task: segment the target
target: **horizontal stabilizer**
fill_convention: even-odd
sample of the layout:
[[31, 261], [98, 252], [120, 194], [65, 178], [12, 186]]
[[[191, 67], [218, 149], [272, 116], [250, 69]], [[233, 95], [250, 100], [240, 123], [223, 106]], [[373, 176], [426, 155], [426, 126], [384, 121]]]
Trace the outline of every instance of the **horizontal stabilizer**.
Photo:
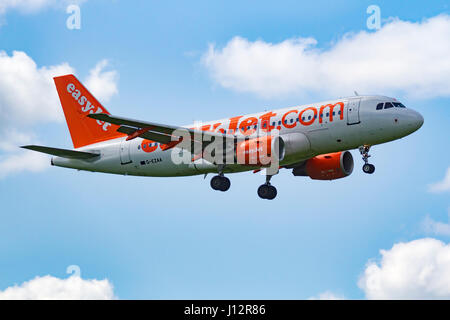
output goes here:
[[80, 151], [56, 148], [41, 146], [33, 145], [30, 145], [26, 146], [21, 146], [21, 148], [23, 148], [52, 155], [71, 159], [84, 159], [82, 160], [93, 158], [99, 156], [99, 154], [95, 153]]

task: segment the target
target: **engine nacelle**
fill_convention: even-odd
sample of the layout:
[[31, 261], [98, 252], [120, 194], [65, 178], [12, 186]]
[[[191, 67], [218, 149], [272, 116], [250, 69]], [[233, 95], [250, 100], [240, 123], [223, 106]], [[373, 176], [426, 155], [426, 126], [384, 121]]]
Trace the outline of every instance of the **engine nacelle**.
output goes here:
[[294, 168], [292, 172], [294, 176], [308, 176], [312, 179], [321, 180], [332, 180], [346, 177], [352, 173], [354, 164], [352, 155], [348, 150], [343, 152], [339, 152], [321, 155], [311, 158], [301, 165]]
[[283, 141], [284, 147], [284, 157], [287, 161], [291, 158], [297, 159], [302, 158], [304, 159], [310, 157], [312, 154], [311, 145], [309, 140], [305, 134], [299, 132], [295, 133], [290, 133], [280, 136]]
[[283, 140], [278, 136], [272, 136], [268, 135], [268, 136], [259, 137], [238, 142], [236, 146], [236, 157], [237, 163], [243, 165], [266, 166], [271, 164], [273, 160], [278, 161], [283, 160], [284, 156], [284, 151], [285, 149]]

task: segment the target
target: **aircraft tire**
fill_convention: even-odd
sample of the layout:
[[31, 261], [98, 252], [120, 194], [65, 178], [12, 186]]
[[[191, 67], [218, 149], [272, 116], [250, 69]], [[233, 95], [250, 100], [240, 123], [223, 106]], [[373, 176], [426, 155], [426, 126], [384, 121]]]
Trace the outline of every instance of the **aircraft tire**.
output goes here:
[[374, 173], [375, 169], [375, 166], [372, 164], [364, 164], [362, 169], [364, 173], [370, 174]]

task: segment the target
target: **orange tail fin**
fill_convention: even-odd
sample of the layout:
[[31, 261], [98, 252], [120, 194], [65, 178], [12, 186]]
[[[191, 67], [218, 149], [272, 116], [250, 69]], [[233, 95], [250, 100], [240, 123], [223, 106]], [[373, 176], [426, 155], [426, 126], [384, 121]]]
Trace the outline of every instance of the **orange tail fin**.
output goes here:
[[55, 77], [54, 80], [70, 133], [74, 147], [77, 148], [103, 141], [125, 136], [124, 134], [116, 131], [119, 126], [89, 118], [87, 115], [93, 113], [109, 113], [96, 99], [81, 83], [74, 75], [66, 75]]

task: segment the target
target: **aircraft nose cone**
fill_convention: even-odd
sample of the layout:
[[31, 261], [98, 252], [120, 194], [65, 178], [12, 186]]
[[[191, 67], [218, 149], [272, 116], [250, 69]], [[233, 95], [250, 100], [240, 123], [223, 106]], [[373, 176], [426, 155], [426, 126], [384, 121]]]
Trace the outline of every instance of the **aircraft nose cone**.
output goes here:
[[410, 133], [417, 131], [423, 124], [424, 123], [424, 119], [422, 115], [419, 113], [413, 110], [409, 110], [409, 115], [408, 113], [406, 124], [407, 122], [408, 131], [410, 131]]
[[415, 111], [414, 110], [415, 115], [414, 113], [413, 128], [414, 126], [416, 131], [417, 130], [423, 125], [424, 121], [424, 120], [423, 116], [419, 113]]

